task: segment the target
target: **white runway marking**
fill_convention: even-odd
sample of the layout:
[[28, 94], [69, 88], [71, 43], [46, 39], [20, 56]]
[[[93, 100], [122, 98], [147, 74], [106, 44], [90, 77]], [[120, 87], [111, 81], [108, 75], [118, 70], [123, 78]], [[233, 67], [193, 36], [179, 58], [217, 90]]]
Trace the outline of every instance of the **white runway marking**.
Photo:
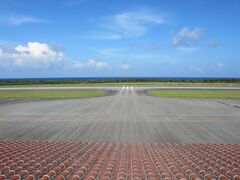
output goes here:
[[127, 85], [126, 89], [128, 90], [129, 88]]
[[125, 87], [125, 86], [123, 86], [122, 88], [124, 91]]
[[133, 90], [133, 87], [131, 85], [130, 89]]

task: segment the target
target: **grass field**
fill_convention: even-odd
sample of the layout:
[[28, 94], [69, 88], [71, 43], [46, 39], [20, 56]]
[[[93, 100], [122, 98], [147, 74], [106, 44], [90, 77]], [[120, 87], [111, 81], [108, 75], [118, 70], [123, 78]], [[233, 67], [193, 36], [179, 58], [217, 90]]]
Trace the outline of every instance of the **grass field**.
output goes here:
[[118, 86], [154, 86], [174, 86], [195, 87], [240, 87], [240, 83], [202, 83], [194, 82], [196, 83], [188, 82], [124, 82], [114, 83], [111, 82], [107, 83], [90, 83], [72, 84], [39, 84], [15, 85], [0, 85], [0, 88], [9, 87], [69, 87], [67, 86], [76, 87], [87, 87], [85, 86], [93, 87], [98, 86], [96, 87], [113, 86], [111, 87]]
[[147, 93], [152, 96], [168, 97], [177, 98], [207, 98], [226, 99], [240, 99], [240, 90], [151, 90], [147, 91]]
[[0, 99], [13, 98], [55, 98], [76, 98], [93, 97], [102, 96], [106, 95], [107, 91], [103, 90], [3, 90], [1, 91], [0, 92]]

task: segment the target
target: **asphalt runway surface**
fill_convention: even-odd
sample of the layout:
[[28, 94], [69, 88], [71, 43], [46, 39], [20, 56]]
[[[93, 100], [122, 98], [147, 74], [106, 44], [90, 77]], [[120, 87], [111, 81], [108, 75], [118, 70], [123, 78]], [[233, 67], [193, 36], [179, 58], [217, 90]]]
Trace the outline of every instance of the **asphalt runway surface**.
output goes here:
[[138, 142], [183, 143], [240, 143], [240, 100], [202, 99], [183, 99], [152, 97], [147, 95], [143, 90], [147, 87], [135, 88], [110, 87], [106, 89], [112, 89], [116, 91], [108, 96], [94, 98], [46, 100], [41, 99], [35, 100], [16, 100], [12, 99], [6, 100], [0, 100], [0, 140], [79, 140], [102, 141]]

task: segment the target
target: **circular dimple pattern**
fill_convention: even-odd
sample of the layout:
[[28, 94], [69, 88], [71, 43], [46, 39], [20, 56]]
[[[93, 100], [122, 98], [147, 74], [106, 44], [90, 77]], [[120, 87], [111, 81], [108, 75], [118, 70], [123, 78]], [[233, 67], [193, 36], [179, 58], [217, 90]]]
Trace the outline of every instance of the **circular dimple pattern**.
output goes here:
[[13, 180], [23, 179], [30, 180], [40, 179], [45, 180], [52, 179], [63, 180], [70, 179], [74, 180], [87, 179], [92, 180], [97, 179], [102, 180], [115, 179], [122, 180], [131, 179], [136, 180], [147, 179], [155, 180], [159, 179], [170, 180], [181, 180], [185, 179], [198, 180], [202, 179], [209, 180], [216, 179], [223, 180], [227, 179], [240, 180], [240, 144], [198, 144], [144, 143], [96, 142], [81, 141], [79, 142], [65, 141], [61, 142], [57, 141], [0, 141], [0, 180], [10, 179]]

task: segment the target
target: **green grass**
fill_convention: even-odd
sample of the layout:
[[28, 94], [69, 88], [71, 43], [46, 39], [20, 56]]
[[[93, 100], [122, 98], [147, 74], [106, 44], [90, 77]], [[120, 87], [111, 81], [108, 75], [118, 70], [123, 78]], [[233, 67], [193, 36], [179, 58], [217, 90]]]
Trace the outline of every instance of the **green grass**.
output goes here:
[[240, 99], [240, 90], [151, 90], [147, 91], [147, 93], [152, 96], [168, 97], [175, 98], [207, 98], [226, 99]]
[[167, 86], [173, 86], [200, 87], [240, 87], [240, 83], [202, 83], [194, 82], [196, 83], [188, 82], [124, 82], [120, 82], [116, 83], [110, 82], [108, 83], [90, 83], [72, 84], [29, 84], [23, 85], [25, 84], [19, 85], [0, 85], [0, 88], [11, 87], [70, 87], [68, 86], [75, 87], [93, 87], [98, 86], [96, 87], [110, 86], [114, 87], [125, 86]]
[[1, 90], [0, 93], [0, 99], [13, 98], [37, 98], [35, 99], [42, 98], [50, 99], [53, 98], [78, 98], [93, 97], [102, 96], [106, 95], [107, 91], [103, 90]]

